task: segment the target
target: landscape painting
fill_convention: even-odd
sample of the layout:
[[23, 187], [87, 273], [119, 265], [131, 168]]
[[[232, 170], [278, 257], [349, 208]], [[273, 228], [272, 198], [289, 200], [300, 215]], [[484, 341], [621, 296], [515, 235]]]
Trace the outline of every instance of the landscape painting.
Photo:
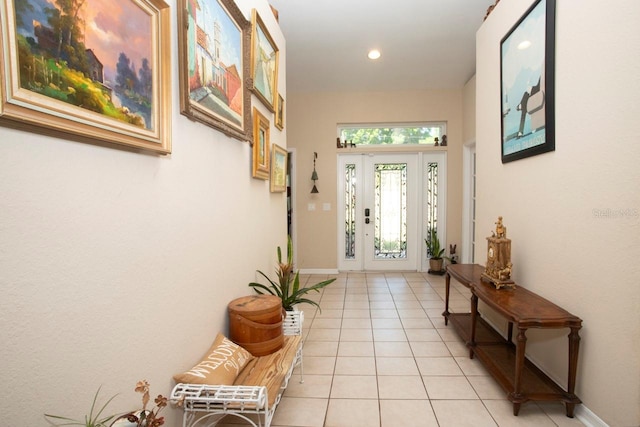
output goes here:
[[270, 122], [255, 106], [253, 109], [253, 136], [252, 159], [252, 176], [259, 179], [268, 180], [270, 177]]
[[[3, 75], [14, 87], [14, 99], [24, 98], [31, 101], [36, 109], [58, 116], [63, 121], [47, 120], [55, 129], [146, 148], [167, 153], [170, 147], [167, 121], [170, 108], [168, 97], [169, 69], [161, 62], [170, 62], [166, 37], [161, 37], [161, 31], [169, 32], [168, 8], [163, 1], [129, 0], [15, 0], [9, 1], [8, 28], [13, 29], [8, 40], [3, 40], [3, 50], [7, 57], [15, 61], [8, 71], [3, 69]], [[86, 125], [99, 127], [99, 130], [84, 130]], [[77, 121], [77, 126], [64, 121]], [[35, 116], [24, 119], [36, 120]]]
[[271, 146], [273, 150], [271, 158], [271, 165], [270, 188], [270, 192], [284, 192], [286, 188], [287, 159], [288, 155], [286, 150], [275, 143]]
[[260, 16], [254, 8], [252, 14], [252, 37], [251, 70], [253, 82], [253, 90], [256, 95], [271, 112], [275, 112], [276, 105], [279, 57], [279, 51], [277, 47]]
[[179, 45], [181, 88], [181, 110], [184, 115], [209, 125], [237, 139], [251, 141], [250, 95], [247, 86], [247, 79], [249, 71], [249, 60], [250, 24], [232, 0], [182, 0], [179, 10], [179, 21], [188, 23], [179, 34]]

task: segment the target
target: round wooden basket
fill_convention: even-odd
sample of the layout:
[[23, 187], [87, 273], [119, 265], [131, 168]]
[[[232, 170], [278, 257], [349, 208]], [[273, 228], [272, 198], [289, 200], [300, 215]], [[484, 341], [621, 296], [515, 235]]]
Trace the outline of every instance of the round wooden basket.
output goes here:
[[284, 342], [284, 338], [282, 325], [283, 321], [283, 312], [280, 298], [269, 295], [253, 295], [236, 299], [229, 303], [228, 307], [229, 319], [229, 338], [255, 356], [262, 356], [270, 354], [282, 348]]

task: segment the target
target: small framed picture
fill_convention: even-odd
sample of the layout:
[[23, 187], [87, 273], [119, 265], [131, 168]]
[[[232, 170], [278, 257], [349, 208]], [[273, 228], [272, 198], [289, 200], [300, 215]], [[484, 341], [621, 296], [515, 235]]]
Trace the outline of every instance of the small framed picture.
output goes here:
[[275, 121], [275, 125], [279, 130], [283, 130], [284, 128], [284, 100], [282, 96], [283, 95], [278, 94], [278, 98], [275, 116], [276, 116]]
[[286, 179], [288, 154], [285, 149], [274, 143], [273, 145], [271, 165], [270, 192], [284, 192], [286, 189]]
[[252, 176], [258, 179], [269, 180], [270, 168], [269, 160], [270, 154], [270, 123], [266, 117], [257, 109], [254, 106], [253, 111], [253, 127]]

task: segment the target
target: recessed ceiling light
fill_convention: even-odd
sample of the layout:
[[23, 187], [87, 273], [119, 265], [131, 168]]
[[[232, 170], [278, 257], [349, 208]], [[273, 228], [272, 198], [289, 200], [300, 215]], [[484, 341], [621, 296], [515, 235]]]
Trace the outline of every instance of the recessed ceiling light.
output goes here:
[[368, 52], [368, 58], [374, 60], [378, 59], [381, 55], [380, 51], [374, 49]]

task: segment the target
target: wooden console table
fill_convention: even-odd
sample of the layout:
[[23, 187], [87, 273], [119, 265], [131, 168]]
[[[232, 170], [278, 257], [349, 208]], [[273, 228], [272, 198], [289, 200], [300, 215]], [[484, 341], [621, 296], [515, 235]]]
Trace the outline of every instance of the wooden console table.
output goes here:
[[[575, 405], [581, 403], [575, 392], [579, 343], [579, 332], [582, 320], [547, 300], [530, 291], [517, 285], [514, 289], [497, 289], [492, 285], [481, 280], [479, 275], [485, 270], [482, 266], [475, 264], [454, 264], [448, 266], [445, 281], [446, 287], [445, 316], [445, 324], [450, 320], [469, 348], [471, 358], [476, 357], [483, 363], [489, 372], [508, 393], [508, 398], [513, 404], [513, 415], [518, 415], [521, 404], [529, 400], [542, 401], [561, 401], [565, 403], [567, 416], [573, 418]], [[565, 391], [525, 357], [526, 343], [526, 332], [528, 328], [569, 328], [569, 366], [567, 390]], [[472, 290], [471, 313], [449, 313], [448, 308], [450, 281], [451, 276]], [[483, 319], [478, 312], [478, 303], [479, 299], [508, 320], [508, 335], [506, 340]], [[512, 341], [514, 324], [518, 332], [515, 345]]]

